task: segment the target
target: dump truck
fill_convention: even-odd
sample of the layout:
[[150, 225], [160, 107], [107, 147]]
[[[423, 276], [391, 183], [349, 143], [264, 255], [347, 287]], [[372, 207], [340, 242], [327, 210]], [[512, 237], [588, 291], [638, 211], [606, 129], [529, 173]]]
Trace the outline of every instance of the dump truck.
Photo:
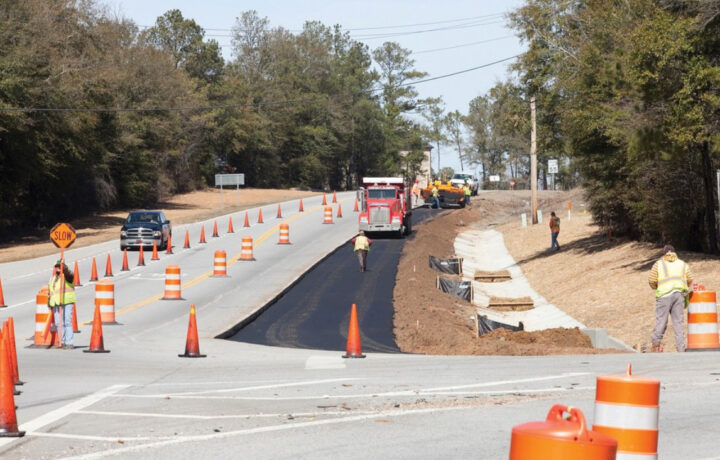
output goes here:
[[372, 233], [394, 234], [399, 237], [411, 233], [411, 218], [412, 210], [410, 189], [403, 177], [363, 177], [362, 186], [358, 191], [359, 215], [358, 220], [359, 230]]
[[421, 190], [421, 196], [426, 204], [433, 205], [434, 201], [432, 195], [432, 190], [433, 184], [438, 188], [438, 192], [440, 204], [441, 207], [455, 206], [464, 207], [465, 205], [465, 191], [460, 187], [456, 187], [449, 181], [446, 182], [437, 181], [431, 183], [426, 187]]

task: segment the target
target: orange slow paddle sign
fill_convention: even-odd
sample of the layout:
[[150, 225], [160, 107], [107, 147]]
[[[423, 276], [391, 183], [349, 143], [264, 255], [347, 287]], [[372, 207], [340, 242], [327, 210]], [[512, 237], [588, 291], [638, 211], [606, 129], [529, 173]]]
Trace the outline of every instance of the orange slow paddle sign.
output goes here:
[[53, 243], [59, 248], [64, 249], [72, 245], [76, 238], [76, 231], [70, 224], [66, 223], [58, 223], [51, 229], [50, 233], [50, 237]]

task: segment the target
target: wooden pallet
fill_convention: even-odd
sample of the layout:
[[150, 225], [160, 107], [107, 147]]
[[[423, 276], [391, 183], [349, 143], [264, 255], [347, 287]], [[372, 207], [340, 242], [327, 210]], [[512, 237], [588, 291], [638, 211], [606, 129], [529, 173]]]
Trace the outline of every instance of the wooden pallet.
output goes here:
[[480, 282], [487, 282], [489, 283], [510, 281], [512, 278], [507, 270], [493, 272], [477, 270], [474, 274], [474, 280]]
[[534, 308], [534, 302], [530, 297], [514, 298], [503, 298], [491, 297], [489, 303], [488, 308], [499, 311], [526, 311]]

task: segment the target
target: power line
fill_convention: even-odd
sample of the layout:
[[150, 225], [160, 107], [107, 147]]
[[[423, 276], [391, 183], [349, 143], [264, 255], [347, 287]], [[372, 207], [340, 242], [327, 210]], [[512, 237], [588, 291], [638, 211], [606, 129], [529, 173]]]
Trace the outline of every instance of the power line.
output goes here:
[[465, 47], [473, 46], [479, 44], [487, 43], [501, 40], [516, 37], [513, 35], [508, 35], [506, 36], [498, 37], [490, 39], [468, 43], [461, 44], [447, 47], [416, 51], [414, 51], [410, 54], [416, 55], [419, 54], [430, 53], [434, 52], [460, 48]]
[[[0, 107], [0, 112], [14, 112], [75, 113], [134, 113], [157, 112], [171, 112], [190, 111], [195, 110], [199, 111], [223, 109], [242, 108], [288, 105], [309, 102], [329, 97], [341, 97], [351, 95], [348, 93], [343, 95], [318, 97], [311, 97], [288, 100], [270, 101], [258, 103], [234, 104], [229, 104], [210, 106], [191, 106], [169, 107], [135, 108], [33, 108], [11, 107]], [[414, 85], [446, 78], [484, 68], [514, 59], [520, 56], [519, 54], [513, 56], [470, 68], [421, 80], [413, 81], [397, 85], [401, 87]], [[375, 88], [370, 90], [360, 92], [369, 94], [381, 91], [383, 88]]]

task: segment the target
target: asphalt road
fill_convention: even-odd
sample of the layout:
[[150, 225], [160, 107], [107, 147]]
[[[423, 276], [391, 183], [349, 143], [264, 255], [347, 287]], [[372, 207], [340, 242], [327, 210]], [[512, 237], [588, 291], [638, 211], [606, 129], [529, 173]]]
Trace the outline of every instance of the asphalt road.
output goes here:
[[[363, 352], [399, 352], [393, 333], [393, 290], [400, 256], [406, 240], [371, 234], [373, 243], [368, 257], [366, 273], [359, 272], [359, 265], [350, 243], [340, 247], [305, 275], [301, 280], [251, 323], [247, 325], [230, 339], [237, 341], [272, 346], [329, 350], [344, 350], [346, 345], [350, 308], [353, 303], [357, 306], [360, 335]], [[425, 208], [419, 208], [413, 211], [413, 227], [438, 211]]]

